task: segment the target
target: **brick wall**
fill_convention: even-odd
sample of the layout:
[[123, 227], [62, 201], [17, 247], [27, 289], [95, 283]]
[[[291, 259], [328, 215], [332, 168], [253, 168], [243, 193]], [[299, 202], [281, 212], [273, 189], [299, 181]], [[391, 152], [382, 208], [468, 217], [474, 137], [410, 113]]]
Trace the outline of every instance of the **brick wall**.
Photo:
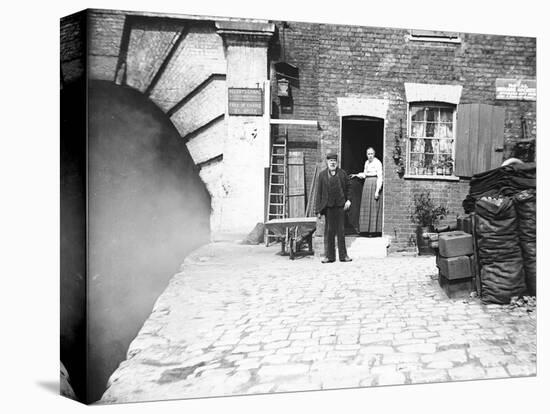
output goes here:
[[[413, 227], [408, 218], [408, 207], [415, 191], [430, 190], [434, 199], [447, 202], [454, 216], [462, 212], [461, 203], [468, 190], [468, 181], [451, 182], [405, 179], [397, 175], [391, 154], [401, 121], [406, 129], [407, 109], [404, 82], [462, 85], [461, 103], [485, 103], [505, 107], [505, 155], [511, 154], [511, 144], [521, 138], [521, 115], [526, 118], [530, 136], [536, 137], [536, 102], [495, 100], [495, 78], [536, 77], [536, 44], [533, 38], [460, 33], [460, 44], [408, 41], [409, 30], [290, 22], [283, 28], [282, 22], [276, 22], [277, 34], [270, 45], [269, 54], [270, 63], [284, 60], [299, 67], [299, 80], [292, 81], [291, 111], [285, 111], [276, 93], [276, 83], [272, 83], [273, 116], [280, 118], [319, 120], [319, 128], [293, 126], [288, 128], [290, 149], [304, 151], [306, 166], [306, 195], [310, 190], [315, 167], [322, 159], [322, 154], [329, 148], [338, 150], [340, 146], [340, 120], [337, 97], [379, 99], [389, 105], [384, 125], [385, 147], [383, 163], [385, 178], [384, 194], [385, 206], [384, 233], [392, 238], [392, 249], [414, 249], [410, 244]], [[212, 73], [226, 73], [227, 65], [223, 42], [212, 21], [180, 20], [176, 23], [168, 19], [132, 16], [141, 23], [133, 26], [134, 33], [129, 34], [126, 83], [142, 92], [148, 86], [175, 42], [184, 24], [187, 32], [165, 68], [162, 76], [150, 91], [150, 98], [165, 111], [169, 110]], [[128, 16], [124, 12], [88, 11], [89, 35], [89, 73], [91, 78], [114, 81], [119, 67]], [[180, 132], [189, 133], [218, 113], [221, 101], [227, 99], [220, 93], [218, 80], [189, 101], [190, 107], [180, 108], [171, 117]], [[69, 18], [62, 27], [62, 43], [67, 44], [61, 57], [65, 78], [84, 67], [75, 52], [82, 43], [78, 22]], [[225, 120], [221, 120], [227, 126], [225, 135], [213, 137], [212, 132], [194, 135], [190, 144], [193, 153], [200, 154], [201, 162], [211, 155], [218, 158], [223, 141], [232, 130]], [[263, 77], [268, 68], [261, 63], [249, 86]], [[235, 134], [246, 136], [248, 125], [237, 127]], [[255, 61], [255, 52], [252, 48], [242, 55]], [[276, 78], [271, 64], [271, 79]], [[406, 131], [401, 145], [405, 147]], [[242, 47], [235, 42], [232, 47]]]
[[60, 56], [61, 78], [62, 84], [68, 84], [80, 78], [84, 75], [86, 64], [86, 52], [85, 48], [86, 42], [86, 12], [81, 12], [65, 17], [60, 20]]
[[535, 77], [536, 42], [533, 38], [471, 34], [460, 34], [461, 42], [457, 44], [408, 41], [408, 30], [289, 22], [284, 29], [283, 37], [282, 23], [278, 21], [278, 40], [273, 46], [272, 56], [274, 60], [283, 60], [283, 48], [285, 61], [299, 67], [300, 75], [299, 83], [292, 84], [293, 114], [278, 113], [280, 118], [315, 119], [320, 121], [320, 130], [307, 130], [290, 133], [289, 140], [303, 140], [318, 144], [315, 150], [307, 150], [307, 185], [309, 190], [315, 162], [321, 161], [323, 152], [329, 148], [338, 149], [340, 144], [340, 121], [337, 104], [337, 97], [374, 98], [386, 100], [390, 105], [385, 122], [384, 193], [385, 209], [383, 233], [392, 238], [391, 250], [414, 250], [411, 238], [415, 227], [408, 218], [408, 207], [415, 192], [429, 190], [436, 203], [447, 203], [451, 211], [448, 221], [463, 212], [461, 204], [468, 191], [468, 181], [451, 182], [431, 180], [414, 180], [402, 178], [394, 171], [396, 167], [391, 156], [394, 145], [394, 136], [399, 133], [399, 121], [403, 122], [403, 135], [402, 148], [405, 148], [407, 117], [407, 105], [404, 88], [404, 82], [463, 85], [461, 103], [484, 103], [505, 107], [505, 142], [508, 156], [511, 144], [521, 138], [521, 115], [527, 117], [531, 138], [536, 136], [536, 102], [495, 100], [495, 78]]
[[226, 73], [226, 63], [224, 55], [222, 39], [216, 32], [212, 23], [207, 22], [202, 25], [194, 25], [189, 27], [184, 39], [168, 64], [162, 77], [151, 93], [151, 98], [161, 107], [166, 110], [174, 105], [213, 73]]
[[225, 80], [216, 80], [211, 82], [199, 93], [194, 96], [180, 109], [170, 117], [178, 129], [182, 137], [186, 136], [217, 117], [225, 113], [226, 99], [226, 85]]
[[126, 84], [144, 93], [153, 80], [170, 51], [175, 45], [184, 29], [184, 25], [182, 22], [162, 21], [164, 20], [138, 19], [126, 19], [126, 34], [129, 38], [126, 47], [127, 51], [121, 51], [121, 53], [126, 53], [126, 61], [127, 65], [126, 78]]
[[88, 13], [88, 28], [89, 44], [88, 57], [89, 61], [88, 68], [90, 78], [94, 79], [114, 81], [123, 32], [126, 16], [122, 14], [115, 14], [91, 9]]

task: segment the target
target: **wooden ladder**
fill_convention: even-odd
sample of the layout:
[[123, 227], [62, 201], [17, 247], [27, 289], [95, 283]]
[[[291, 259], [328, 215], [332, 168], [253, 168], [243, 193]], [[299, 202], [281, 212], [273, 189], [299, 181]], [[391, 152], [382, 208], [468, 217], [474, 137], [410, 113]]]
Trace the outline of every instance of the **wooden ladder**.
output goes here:
[[[287, 180], [287, 143], [288, 135], [286, 127], [284, 133], [277, 135], [273, 142], [271, 150], [269, 184], [268, 207], [267, 220], [287, 218], [288, 214], [287, 209], [288, 209], [287, 202], [288, 195]], [[271, 241], [277, 240], [279, 236], [275, 235], [266, 229], [265, 234], [265, 243], [267, 247]]]

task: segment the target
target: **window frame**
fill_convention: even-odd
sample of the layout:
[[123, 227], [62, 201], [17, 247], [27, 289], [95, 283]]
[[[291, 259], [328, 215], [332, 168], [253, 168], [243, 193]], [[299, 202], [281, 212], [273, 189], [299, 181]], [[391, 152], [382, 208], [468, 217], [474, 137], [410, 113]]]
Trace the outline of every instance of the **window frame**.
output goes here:
[[[423, 179], [449, 181], [455, 181], [459, 179], [459, 177], [455, 175], [456, 162], [457, 112], [458, 105], [452, 103], [439, 101], [415, 101], [411, 102], [407, 102], [407, 129], [406, 158], [405, 174], [404, 178], [411, 179]], [[413, 109], [414, 107], [443, 108], [452, 109], [452, 143], [451, 154], [453, 161], [452, 173], [449, 175], [425, 174], [413, 174], [411, 170], [412, 155], [411, 140], [420, 138], [413, 138], [411, 133], [412, 131], [412, 119]], [[428, 136], [421, 139], [430, 139]], [[425, 126], [428, 121], [425, 120]], [[432, 139], [441, 139], [435, 137]]]
[[426, 42], [432, 42], [461, 44], [461, 39], [458, 32], [450, 32], [431, 30], [413, 29], [409, 29], [409, 32], [407, 38], [409, 41]]

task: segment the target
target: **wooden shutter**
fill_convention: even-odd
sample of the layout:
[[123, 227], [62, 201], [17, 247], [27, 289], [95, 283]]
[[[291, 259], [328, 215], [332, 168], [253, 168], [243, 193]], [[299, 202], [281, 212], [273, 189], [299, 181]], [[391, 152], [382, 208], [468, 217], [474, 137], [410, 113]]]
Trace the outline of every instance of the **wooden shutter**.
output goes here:
[[485, 104], [462, 104], [457, 107], [457, 130], [455, 148], [455, 175], [469, 177], [475, 174], [499, 167], [503, 160], [504, 124], [504, 108]]
[[300, 151], [289, 151], [288, 156], [288, 209], [289, 217], [305, 217], [305, 175], [304, 154]]

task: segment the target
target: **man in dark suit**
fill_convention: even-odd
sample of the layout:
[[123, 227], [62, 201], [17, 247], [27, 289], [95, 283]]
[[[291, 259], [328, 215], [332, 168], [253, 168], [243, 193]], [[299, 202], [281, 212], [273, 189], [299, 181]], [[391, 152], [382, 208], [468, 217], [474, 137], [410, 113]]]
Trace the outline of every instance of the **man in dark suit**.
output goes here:
[[327, 168], [320, 173], [317, 187], [315, 213], [319, 219], [324, 214], [326, 219], [325, 226], [325, 258], [322, 259], [322, 263], [330, 263], [335, 261], [335, 235], [337, 238], [338, 244], [339, 260], [342, 262], [350, 262], [352, 259], [348, 257], [345, 242], [344, 228], [345, 210], [348, 210], [351, 204], [350, 197], [350, 187], [348, 174], [342, 169], [338, 167], [338, 158], [335, 152], [329, 151], [326, 156]]

